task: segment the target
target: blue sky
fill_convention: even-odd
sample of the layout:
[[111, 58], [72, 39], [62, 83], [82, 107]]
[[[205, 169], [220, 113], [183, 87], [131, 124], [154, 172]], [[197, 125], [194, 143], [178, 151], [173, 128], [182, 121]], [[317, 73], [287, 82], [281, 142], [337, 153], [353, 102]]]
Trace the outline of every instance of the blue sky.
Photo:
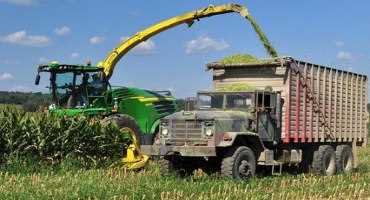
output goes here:
[[[41, 86], [33, 86], [37, 64], [56, 60], [63, 63], [79, 64], [90, 60], [94, 63], [99, 62], [118, 44], [120, 40], [164, 19], [212, 4], [230, 3], [225, 0], [189, 0], [185, 1], [163, 0], [150, 1], [146, 0], [113, 0], [107, 1], [85, 0], [0, 0], [0, 90], [17, 91], [46, 91], [48, 77], [44, 76]], [[125, 85], [151, 89], [171, 89], [177, 97], [193, 96], [198, 89], [211, 89], [211, 74], [205, 70], [205, 64], [235, 53], [247, 53], [260, 57], [268, 57], [248, 23], [235, 13], [204, 19], [194, 24], [189, 30], [185, 24], [155, 36], [121, 59], [111, 80], [112, 85]], [[370, 24], [369, 1], [361, 0], [355, 2], [342, 0], [332, 1], [313, 0], [305, 1], [287, 0], [283, 1], [256, 0], [252, 1], [233, 1], [247, 6], [275, 47], [281, 55], [286, 55], [320, 64], [330, 65], [368, 75], [370, 71]]]

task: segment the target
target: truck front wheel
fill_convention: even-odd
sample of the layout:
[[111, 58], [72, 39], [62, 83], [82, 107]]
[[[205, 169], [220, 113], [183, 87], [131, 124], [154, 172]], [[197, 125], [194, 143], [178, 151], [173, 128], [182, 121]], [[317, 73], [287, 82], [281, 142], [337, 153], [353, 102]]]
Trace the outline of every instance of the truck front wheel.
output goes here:
[[185, 172], [187, 163], [186, 162], [182, 162], [180, 158], [177, 156], [166, 156], [159, 158], [160, 159], [156, 162], [159, 164], [160, 169], [160, 173], [162, 176], [166, 176], [171, 174], [174, 175], [183, 175]]
[[160, 169], [160, 173], [162, 176], [166, 176], [173, 172], [175, 169], [173, 162], [170, 162], [172, 161], [164, 158], [158, 158], [158, 160], [156, 161], [159, 165]]
[[247, 180], [255, 175], [256, 169], [256, 160], [254, 152], [248, 147], [244, 146], [241, 146], [236, 148], [230, 149], [226, 152], [221, 164], [221, 174], [226, 177], [230, 177], [236, 179]]

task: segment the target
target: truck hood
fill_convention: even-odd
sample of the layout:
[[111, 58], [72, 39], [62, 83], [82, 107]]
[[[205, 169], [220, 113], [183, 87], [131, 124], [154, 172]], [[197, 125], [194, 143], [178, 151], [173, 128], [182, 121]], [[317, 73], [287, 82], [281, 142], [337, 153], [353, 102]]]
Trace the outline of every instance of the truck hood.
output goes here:
[[228, 111], [223, 110], [219, 111], [211, 110], [200, 110], [196, 111], [182, 111], [174, 113], [164, 118], [169, 120], [173, 119], [180, 120], [192, 120], [196, 119], [203, 120], [228, 120], [233, 119], [238, 120], [249, 118], [251, 115], [251, 113], [239, 111]]
[[231, 132], [244, 132], [248, 130], [248, 119], [251, 119], [253, 117], [253, 113], [238, 111], [232, 110], [234, 111], [227, 111], [223, 110], [219, 111], [211, 110], [199, 110], [197, 111], [183, 111], [177, 112], [166, 117], [163, 119], [170, 120], [176, 120], [174, 121], [181, 120], [189, 120], [210, 121], [214, 121], [216, 133]]

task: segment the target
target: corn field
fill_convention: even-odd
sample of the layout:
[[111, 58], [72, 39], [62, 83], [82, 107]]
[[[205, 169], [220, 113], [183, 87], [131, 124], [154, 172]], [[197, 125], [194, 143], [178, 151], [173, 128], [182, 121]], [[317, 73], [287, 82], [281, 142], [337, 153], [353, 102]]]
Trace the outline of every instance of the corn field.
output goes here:
[[128, 139], [124, 134], [120, 133], [118, 128], [110, 124], [103, 124], [97, 119], [82, 116], [71, 118], [61, 117], [46, 113], [37, 113], [25, 112], [21, 109], [14, 106], [3, 106], [0, 107], [0, 152], [1, 160], [5, 162], [8, 157], [25, 157], [48, 162], [52, 164], [57, 163], [66, 158], [70, 157], [74, 157], [82, 161], [87, 165], [99, 165], [105, 162], [119, 158]]
[[361, 164], [358, 169], [351, 174], [340, 174], [329, 177], [306, 174], [293, 175], [288, 173], [281, 176], [266, 176], [254, 178], [247, 182], [237, 181], [199, 173], [195, 173], [188, 177], [181, 177], [171, 176], [163, 177], [159, 175], [159, 168], [155, 163], [151, 163], [145, 169], [138, 172], [125, 171], [120, 168], [86, 169], [63, 169], [58, 170], [42, 167], [35, 169], [31, 165], [23, 164], [19, 166], [11, 166], [0, 168], [0, 199], [139, 199], [161, 199], [166, 200], [177, 199], [181, 200], [208, 199], [218, 200], [223, 199], [293, 199], [311, 200], [322, 199], [370, 199], [370, 148], [361, 148], [360, 157]]
[[[197, 170], [191, 175], [186, 177], [168, 176], [164, 177], [159, 174], [159, 166], [153, 162], [141, 171], [126, 171], [116, 166], [93, 168], [88, 169], [83, 166], [96, 166], [102, 163], [119, 158], [123, 147], [128, 140], [112, 125], [99, 123], [99, 120], [80, 116], [75, 118], [62, 118], [45, 113], [27, 113], [16, 107], [10, 106], [3, 106], [0, 110], [0, 149], [2, 157], [2, 163], [0, 163], [0, 199], [370, 199], [370, 147], [360, 149], [359, 157], [360, 163], [359, 167], [352, 174], [339, 174], [331, 177], [317, 176], [309, 174], [285, 174], [281, 176], [264, 176], [254, 178], [247, 182], [237, 181], [220, 177], [216, 174], [209, 175]], [[37, 161], [25, 159], [30, 157]], [[84, 164], [81, 168], [80, 161]], [[53, 165], [48, 163], [58, 163]]]

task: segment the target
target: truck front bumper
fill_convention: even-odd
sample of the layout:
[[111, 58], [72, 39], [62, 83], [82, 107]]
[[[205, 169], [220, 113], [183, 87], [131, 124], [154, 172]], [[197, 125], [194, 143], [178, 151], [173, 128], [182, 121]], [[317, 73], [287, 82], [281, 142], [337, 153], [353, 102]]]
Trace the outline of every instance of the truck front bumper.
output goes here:
[[203, 146], [177, 146], [157, 145], [141, 145], [141, 152], [146, 155], [158, 155], [163, 156], [176, 154], [180, 154], [181, 156], [196, 157], [202, 157], [206, 156], [209, 157], [216, 156], [216, 149], [215, 147]]

